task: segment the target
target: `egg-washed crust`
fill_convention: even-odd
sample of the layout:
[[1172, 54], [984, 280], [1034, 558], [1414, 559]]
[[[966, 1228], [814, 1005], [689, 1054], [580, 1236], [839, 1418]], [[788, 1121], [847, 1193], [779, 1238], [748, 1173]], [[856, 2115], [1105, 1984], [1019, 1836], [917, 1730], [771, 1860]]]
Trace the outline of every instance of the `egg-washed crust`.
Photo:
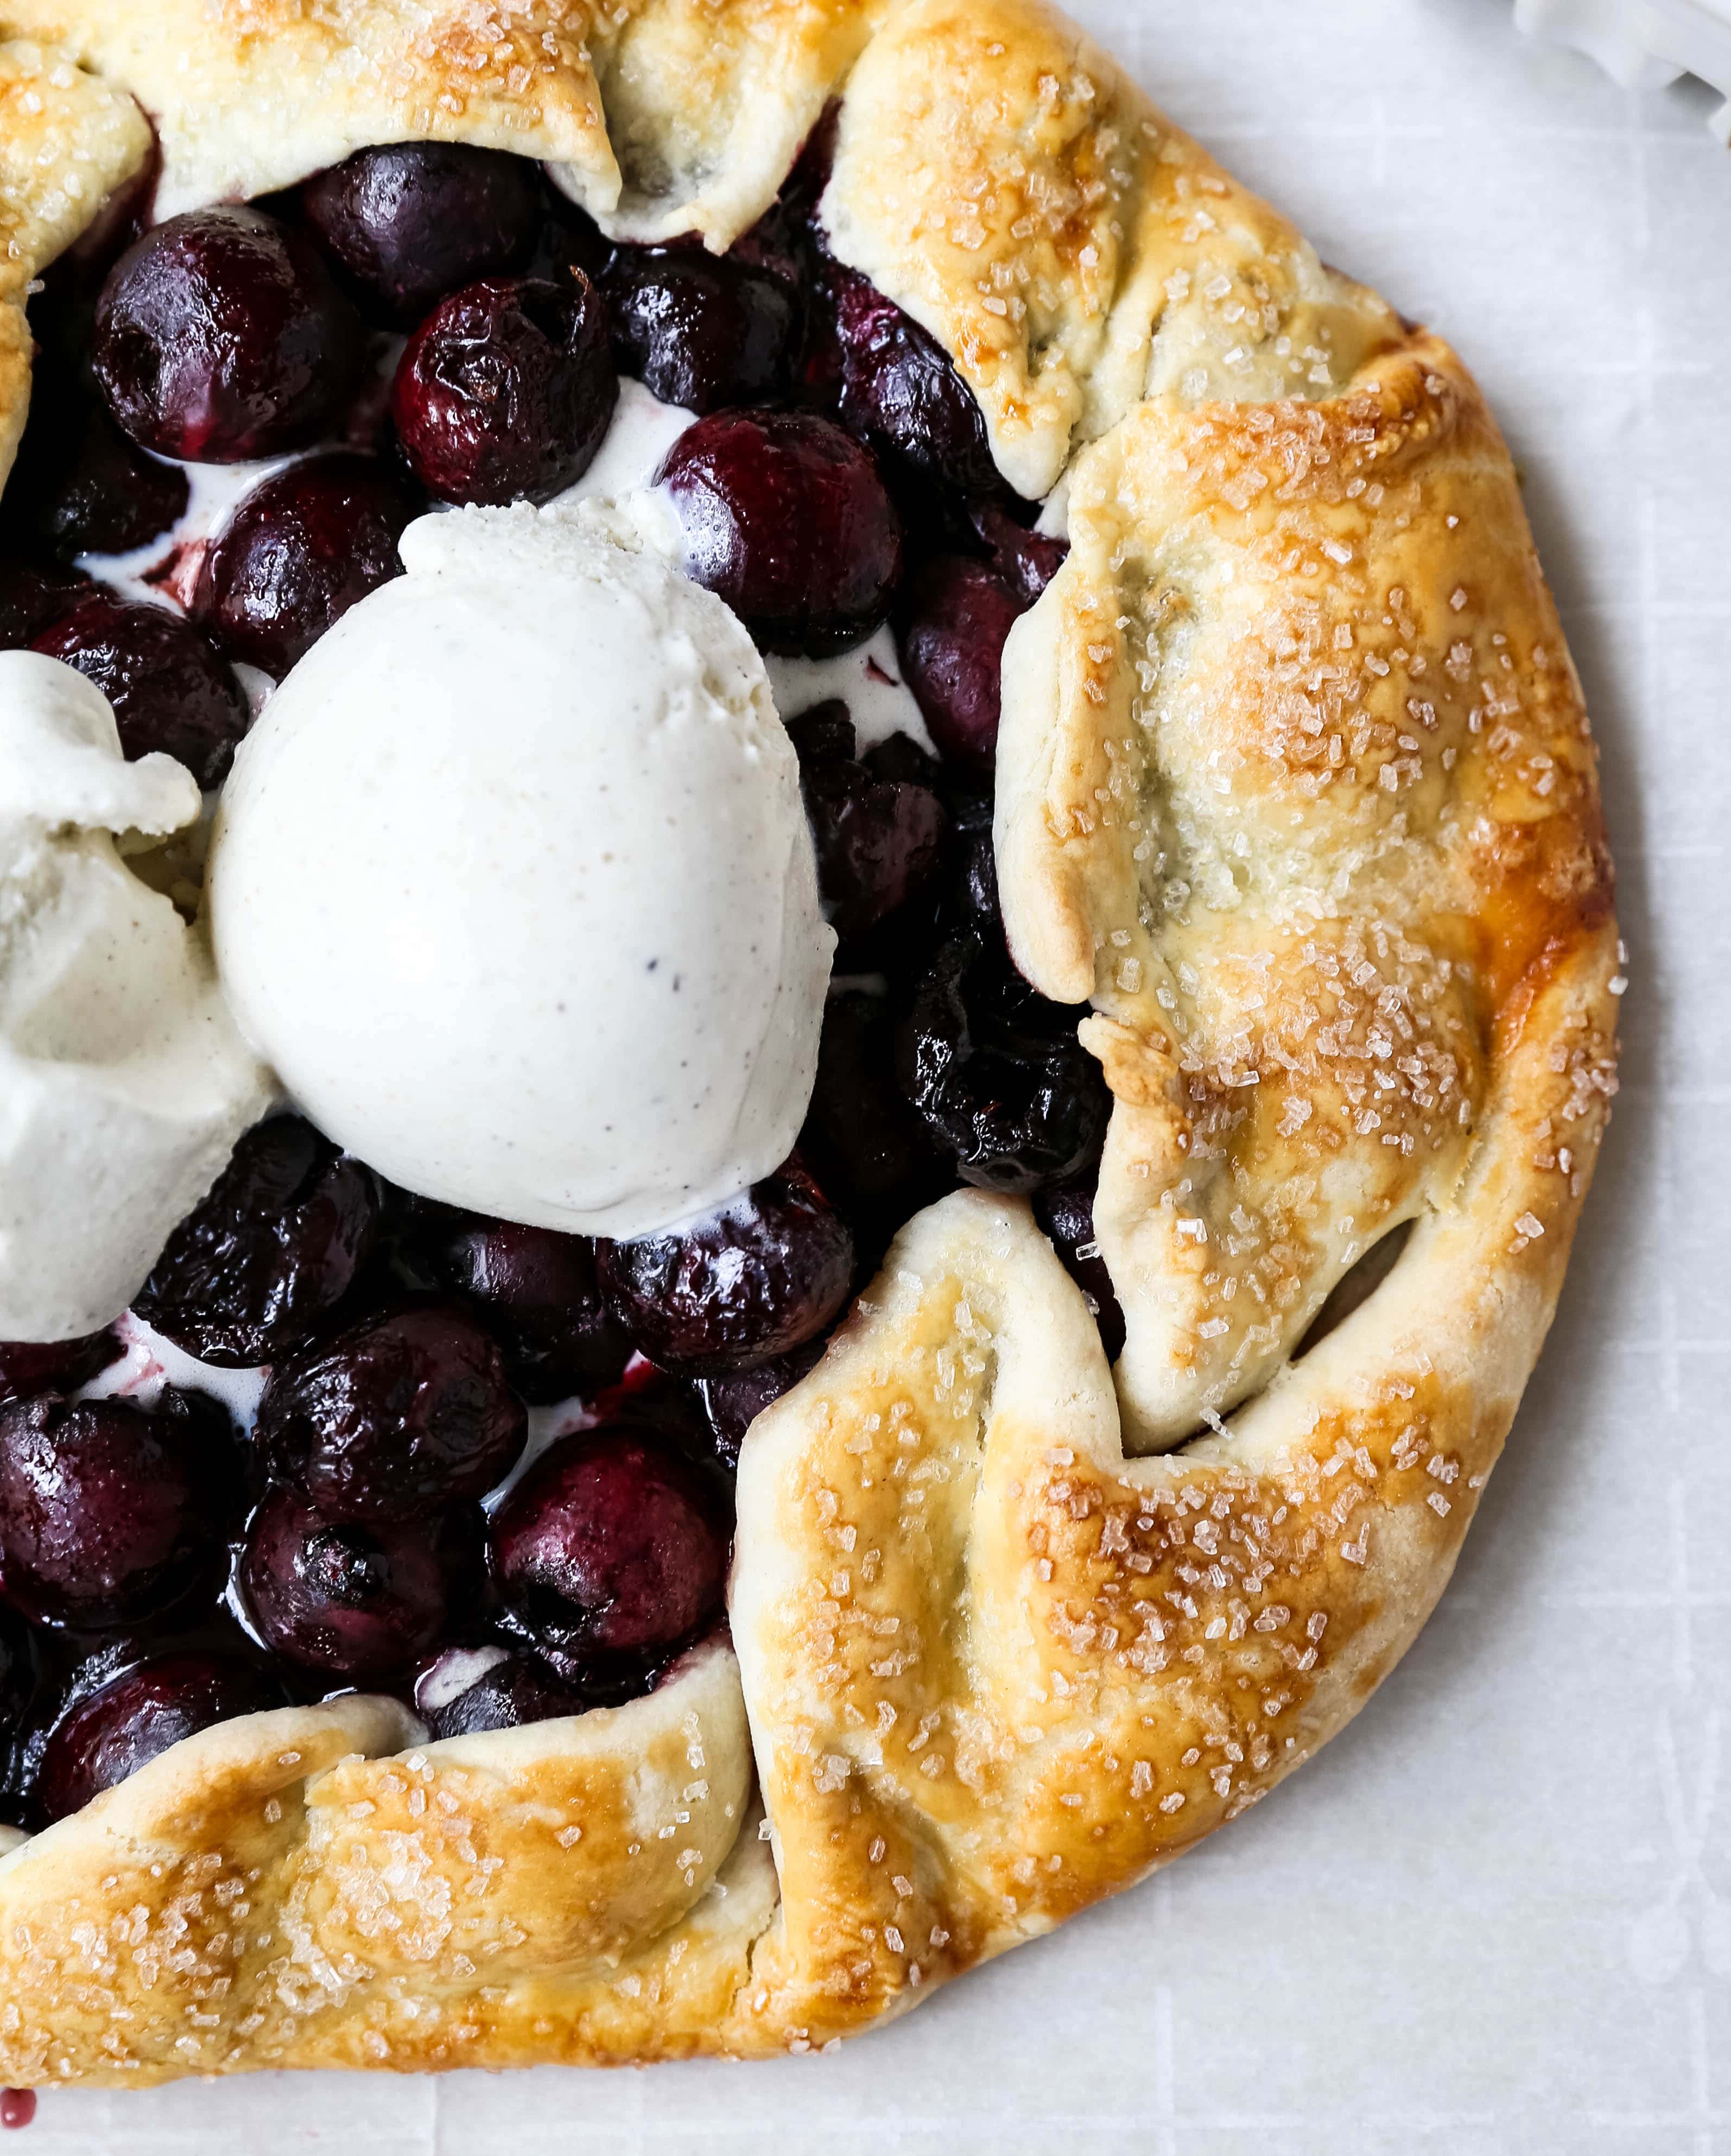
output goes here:
[[1022, 495], [1041, 500], [1059, 480], [1073, 449], [1104, 434], [1144, 397], [1241, 400], [1331, 394], [1366, 356], [1400, 341], [1400, 320], [1378, 295], [1322, 265], [1308, 243], [1161, 116], [1114, 60], [1052, 11], [1009, 0], [917, 0], [894, 17], [858, 61], [841, 109], [833, 177], [822, 206], [838, 254], [899, 302], [944, 344], [981, 401], [1000, 469]]
[[311, 8], [303, 0], [6, 0], [0, 23], [62, 47], [81, 64], [129, 88], [155, 124], [162, 150], [160, 214], [282, 188], [369, 144], [430, 139], [466, 142], [551, 161], [563, 184], [617, 236], [647, 240], [699, 231], [725, 247], [768, 205], [832, 90], [895, 0], [325, 0]]
[[187, 1740], [0, 1861], [0, 2073], [19, 2086], [73, 2079], [122, 2084], [284, 2065], [430, 2068], [547, 2058], [617, 2061], [708, 2049], [727, 2024], [750, 1945], [774, 1913], [775, 1877], [752, 1802], [751, 1759], [735, 1656], [720, 1640], [698, 1651], [652, 1695], [622, 1707], [512, 1732], [428, 1743], [414, 1717], [391, 1700], [357, 1697], [232, 1721]]
[[79, 68], [67, 55], [23, 38], [0, 37], [0, 481], [9, 473], [23, 431], [28, 403], [33, 348], [25, 311], [31, 281], [94, 223], [114, 192], [141, 170], [151, 151], [151, 131], [132, 97]]
[[[811, 2049], [907, 2008], [945, 1979], [1139, 1878], [1245, 1807], [1342, 1726], [1397, 1659], [1441, 1592], [1548, 1327], [1614, 1088], [1616, 937], [1585, 716], [1501, 439], [1458, 358], [1318, 259], [1040, 0], [0, 0], [0, 156], [8, 225], [0, 445], [22, 424], [24, 286], [149, 154], [131, 90], [158, 131], [164, 210], [285, 185], [363, 143], [436, 136], [540, 156], [616, 235], [730, 240], [762, 213], [827, 100], [842, 98], [826, 217], [836, 249], [938, 336], [981, 400], [1001, 470], [1031, 495], [1064, 479], [1073, 554], [1008, 649], [996, 843], [1006, 919], [1022, 966], [1048, 994], [1095, 1005], [1083, 1033], [1115, 1096], [1096, 1224], [1129, 1325], [1114, 1383], [1088, 1307], [1020, 1202], [960, 1193], [910, 1222], [816, 1372], [752, 1426], [741, 1459], [731, 1630], [648, 1699], [572, 1721], [435, 1744], [391, 1702], [357, 1699], [231, 1722], [193, 1738], [0, 1861], [0, 2082], [136, 2082], [268, 2066], [576, 2065]], [[1372, 1297], [1295, 1362], [1293, 1345], [1340, 1274], [1396, 1224], [1411, 1239]]]
[[[1118, 1383], [1135, 1450], [1177, 1443], [1264, 1384], [1283, 1365], [1340, 1276], [1393, 1227], [1462, 1201], [1508, 1034], [1534, 982], [1560, 968], [1615, 968], [1616, 941], [1594, 756], [1577, 680], [1533, 548], [1508, 454], [1470, 375], [1441, 341], [1417, 331], [1361, 366], [1329, 401], [1186, 406], [1149, 399], [1078, 459], [1069, 479], [1070, 558], [1006, 650], [996, 838], [1006, 929], [1023, 971], [1056, 1000], [1095, 1004], [1083, 1032], [1116, 1096], [1094, 1222], [1129, 1328]], [[1579, 1148], [1559, 1130], [1557, 1176], [1575, 1179]]]

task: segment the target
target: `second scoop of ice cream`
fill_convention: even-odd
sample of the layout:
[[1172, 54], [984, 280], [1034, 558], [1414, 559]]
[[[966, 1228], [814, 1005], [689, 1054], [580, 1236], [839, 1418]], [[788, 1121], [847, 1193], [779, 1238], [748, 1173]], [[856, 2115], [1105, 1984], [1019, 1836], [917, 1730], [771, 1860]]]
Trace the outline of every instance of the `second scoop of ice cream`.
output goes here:
[[207, 897], [223, 987], [243, 1030], [315, 1123], [395, 1182], [420, 1194], [529, 1224], [610, 1237], [638, 1236], [720, 1202], [775, 1167], [791, 1149], [809, 1101], [834, 937], [822, 920], [795, 759], [751, 641], [726, 608], [653, 555], [631, 552], [568, 515], [524, 508], [429, 516], [403, 535], [406, 575], [356, 605], [284, 680], [240, 751], [213, 839]]

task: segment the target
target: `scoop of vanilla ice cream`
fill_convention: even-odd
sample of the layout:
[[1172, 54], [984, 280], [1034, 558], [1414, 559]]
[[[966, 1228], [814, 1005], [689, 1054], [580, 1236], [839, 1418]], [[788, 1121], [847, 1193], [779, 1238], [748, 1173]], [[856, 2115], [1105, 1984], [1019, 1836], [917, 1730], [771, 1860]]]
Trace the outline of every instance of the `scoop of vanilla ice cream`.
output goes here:
[[822, 920], [795, 760], [754, 646], [732, 613], [654, 553], [620, 544], [586, 512], [525, 507], [438, 514], [410, 526], [400, 544], [407, 573], [355, 605], [284, 680], [238, 755], [213, 834], [207, 896], [221, 974], [240, 1026], [315, 1124], [392, 1179], [420, 1194], [536, 1226], [634, 1237], [715, 1204], [777, 1165], [791, 1147], [809, 1100], [834, 937]]
[[112, 711], [102, 693], [72, 668], [37, 654], [0, 653], [0, 1338], [43, 1341], [74, 1337], [112, 1321], [136, 1294], [172, 1229], [210, 1188], [241, 1132], [271, 1106], [274, 1086], [229, 1020], [205, 939], [126, 866], [115, 837], [134, 850], [195, 823], [202, 804], [192, 774], [163, 754], [125, 762]]

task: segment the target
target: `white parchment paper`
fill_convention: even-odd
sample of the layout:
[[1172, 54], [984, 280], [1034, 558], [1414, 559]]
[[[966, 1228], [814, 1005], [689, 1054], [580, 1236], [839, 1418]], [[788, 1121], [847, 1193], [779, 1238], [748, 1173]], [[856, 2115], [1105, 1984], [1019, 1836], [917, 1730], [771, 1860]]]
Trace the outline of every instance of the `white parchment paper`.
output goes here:
[[1631, 958], [1622, 1096], [1556, 1329], [1447, 1596], [1416, 1648], [1349, 1730], [1274, 1797], [1155, 1881], [948, 1989], [899, 2025], [820, 2058], [597, 2075], [284, 2076], [125, 2097], [50, 2091], [14, 2156], [333, 2148], [376, 2156], [527, 2156], [641, 2149], [658, 2156], [963, 2156], [1033, 2149], [1145, 2156], [1731, 2156], [1731, 160], [1703, 126], [1714, 100], [1697, 85], [1644, 98], [1616, 89], [1582, 59], [1525, 44], [1503, 0], [1069, 0], [1172, 113], [1304, 225], [1324, 254], [1449, 333], [1481, 377], [1507, 430], [1595, 719]]

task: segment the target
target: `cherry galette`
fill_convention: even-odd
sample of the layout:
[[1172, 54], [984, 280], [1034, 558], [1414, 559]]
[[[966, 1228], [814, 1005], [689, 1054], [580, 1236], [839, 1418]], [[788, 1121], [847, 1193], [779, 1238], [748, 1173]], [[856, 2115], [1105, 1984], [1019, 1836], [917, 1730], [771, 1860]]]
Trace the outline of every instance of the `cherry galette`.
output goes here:
[[591, 2063], [821, 2049], [1144, 1875], [1257, 1799], [1344, 1724], [1406, 1648], [1442, 1589], [1544, 1337], [1612, 1095], [1621, 960], [1586, 717], [1503, 443], [1454, 352], [1321, 259], [1041, 0], [718, 0], [592, 10], [341, 8], [13, 0], [0, 67], [0, 141], [12, 141], [0, 408], [18, 453], [0, 504], [0, 894], [44, 934], [0, 940], [0, 2082], [134, 2082], [272, 2066]]
[[[523, 159], [437, 143], [366, 150], [263, 205], [187, 212], [51, 271], [31, 313], [39, 345], [72, 345], [85, 315], [77, 426], [117, 448], [40, 483], [5, 581], [21, 639], [77, 667], [110, 696], [129, 757], [164, 750], [218, 787], [249, 716], [232, 663], [279, 680], [362, 598], [401, 572], [396, 542], [428, 504], [544, 502], [580, 480], [608, 434], [623, 371], [692, 418], [653, 473], [678, 522], [685, 572], [728, 603], [766, 653], [819, 660], [856, 648], [893, 621], [909, 726], [863, 749], [844, 697], [789, 712], [823, 900], [848, 970], [873, 978], [831, 1002], [808, 1144], [710, 1219], [638, 1240], [602, 1242], [463, 1212], [395, 1189], [295, 1115], [259, 1122], [162, 1251], [120, 1335], [85, 1353], [0, 1346], [18, 1396], [0, 1440], [0, 1471], [51, 1488], [58, 1571], [0, 1517], [0, 1593], [43, 1632], [34, 1700], [14, 1702], [8, 1804], [34, 1825], [233, 1708], [224, 1668], [299, 1700], [356, 1684], [414, 1697], [418, 1672], [476, 1671], [438, 1717], [473, 1734], [639, 1692], [720, 1618], [734, 1470], [745, 1424], [808, 1369], [895, 1228], [957, 1181], [1020, 1191], [1089, 1173], [1104, 1130], [1104, 1091], [1066, 1012], [1035, 995], [1007, 958], [986, 845], [1002, 643], [1064, 558], [992, 467], [977, 405], [935, 341], [832, 256], [820, 218], [821, 139], [763, 221], [720, 257], [694, 244], [614, 244]], [[186, 465], [240, 465], [287, 454], [246, 487], [218, 529], [182, 543]], [[158, 1339], [213, 1371], [260, 1372], [243, 1430], [177, 1363], [178, 1383], [129, 1397]], [[213, 1449], [193, 1513], [167, 1467], [195, 1427]], [[107, 566], [157, 543], [137, 600]], [[149, 1681], [120, 1681], [109, 1643], [120, 1630]]]

